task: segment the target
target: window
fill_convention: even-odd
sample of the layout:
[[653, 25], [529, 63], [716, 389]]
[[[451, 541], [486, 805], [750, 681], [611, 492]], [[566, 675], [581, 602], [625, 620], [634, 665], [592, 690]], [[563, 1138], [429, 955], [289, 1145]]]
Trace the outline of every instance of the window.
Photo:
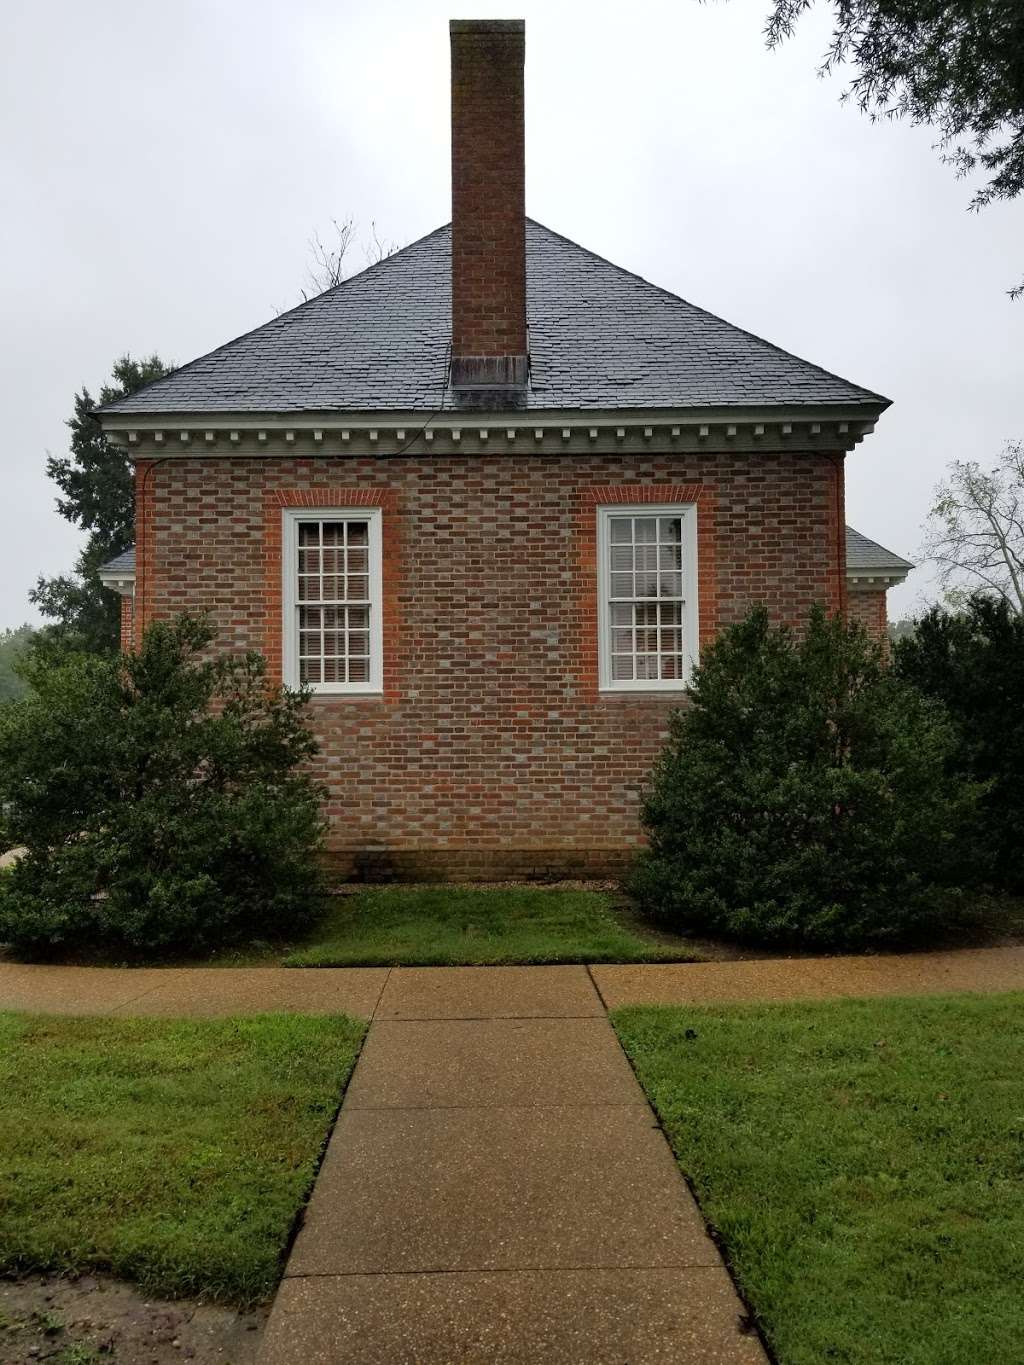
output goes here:
[[683, 690], [697, 657], [696, 506], [607, 507], [598, 509], [600, 687], [604, 690]]
[[283, 512], [284, 632], [284, 679], [293, 688], [306, 683], [314, 692], [329, 694], [382, 692], [381, 550], [381, 510], [287, 510]]

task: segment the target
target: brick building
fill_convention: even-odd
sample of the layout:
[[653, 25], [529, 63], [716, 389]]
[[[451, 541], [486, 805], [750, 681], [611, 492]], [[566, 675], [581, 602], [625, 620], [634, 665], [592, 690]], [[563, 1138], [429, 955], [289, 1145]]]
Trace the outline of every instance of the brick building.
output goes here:
[[702, 644], [760, 600], [781, 620], [800, 622], [816, 601], [885, 630], [885, 589], [911, 566], [844, 527], [844, 462], [889, 403], [884, 398], [790, 355], [614, 265], [524, 216], [523, 26], [520, 22], [452, 22], [452, 223], [286, 314], [100, 411], [107, 437], [127, 448], [136, 467], [137, 549], [106, 567], [105, 580], [122, 594], [126, 644], [150, 621], [187, 609], [210, 612], [223, 649], [260, 648], [279, 679], [310, 687], [335, 858], [354, 875], [524, 875], [609, 870], [638, 843], [637, 797]]

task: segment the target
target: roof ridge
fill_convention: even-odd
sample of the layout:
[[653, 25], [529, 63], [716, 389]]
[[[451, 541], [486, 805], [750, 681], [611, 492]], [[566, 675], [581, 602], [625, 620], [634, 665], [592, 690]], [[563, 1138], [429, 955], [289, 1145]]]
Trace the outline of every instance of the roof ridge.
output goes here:
[[144, 386], [92, 410], [93, 414], [112, 410], [125, 398], [141, 393], [151, 393], [164, 383], [186, 373], [194, 367], [212, 358], [261, 331], [324, 299], [328, 295], [333, 295], [352, 283], [385, 266], [450, 227], [449, 222], [434, 229], [332, 286], [236, 336]]
[[605, 265], [633, 279], [665, 296], [675, 303], [681, 303], [692, 310], [752, 339], [778, 354], [815, 370], [819, 373], [848, 385], [871, 399], [879, 401], [886, 407], [890, 406], [892, 401], [884, 396], [779, 346], [763, 337], [724, 318], [659, 284], [619, 264], [547, 226], [527, 216], [527, 222]]

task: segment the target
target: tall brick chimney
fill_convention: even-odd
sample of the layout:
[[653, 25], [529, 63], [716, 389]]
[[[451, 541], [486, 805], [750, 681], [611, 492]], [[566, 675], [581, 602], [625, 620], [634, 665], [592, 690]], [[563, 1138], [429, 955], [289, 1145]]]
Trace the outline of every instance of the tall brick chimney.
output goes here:
[[527, 379], [524, 118], [524, 75], [525, 23], [520, 20], [454, 20], [450, 21], [452, 118], [452, 384], [455, 391], [524, 389]]

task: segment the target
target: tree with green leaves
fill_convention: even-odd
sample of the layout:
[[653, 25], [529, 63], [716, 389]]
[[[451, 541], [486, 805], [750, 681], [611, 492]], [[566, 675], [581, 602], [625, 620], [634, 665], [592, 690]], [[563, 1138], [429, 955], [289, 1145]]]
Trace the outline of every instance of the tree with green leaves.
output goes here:
[[149, 626], [137, 651], [122, 655], [70, 653], [57, 661], [33, 653], [24, 670], [31, 686], [25, 696], [0, 707], [0, 848], [23, 846], [27, 853], [0, 878], [0, 941], [33, 952], [67, 948], [154, 951], [214, 946], [247, 935], [291, 934], [321, 906], [321, 791], [303, 769], [317, 749], [306, 715], [306, 695], [271, 684], [262, 655], [208, 657], [213, 631], [206, 619], [184, 616]]
[[32, 639], [34, 631], [32, 626], [26, 624], [20, 627], [0, 631], [0, 702], [22, 695], [25, 689], [25, 684], [16, 671], [17, 664]]
[[968, 853], [981, 786], [949, 771], [957, 737], [944, 707], [893, 675], [864, 629], [815, 609], [802, 633], [771, 626], [764, 606], [720, 633], [704, 653], [689, 689], [690, 706], [673, 713], [669, 738], [643, 798], [641, 816], [651, 844], [634, 873], [633, 888], [646, 910], [675, 930], [807, 948], [837, 948], [920, 939], [961, 912], [973, 869]]
[[88, 533], [73, 574], [39, 579], [29, 598], [52, 624], [41, 633], [41, 641], [100, 654], [119, 648], [119, 603], [116, 595], [103, 587], [97, 575], [100, 566], [127, 549], [134, 541], [134, 492], [131, 466], [123, 450], [108, 442], [93, 409], [123, 397], [166, 375], [172, 369], [155, 354], [139, 362], [125, 354], [113, 367], [112, 383], [103, 384], [97, 401], [85, 387], [75, 396], [73, 416], [66, 422], [71, 432], [69, 456], [48, 456], [47, 472], [60, 491], [56, 506], [62, 516]]
[[1024, 892], [1024, 615], [1003, 596], [976, 592], [956, 612], [933, 606], [917, 623], [912, 637], [898, 641], [893, 652], [895, 674], [945, 706], [956, 725], [958, 740], [953, 759], [956, 771], [966, 780], [986, 783], [977, 840], [987, 859], [986, 872], [999, 887], [1018, 894]]
[[[940, 154], [961, 176], [979, 172], [988, 178], [969, 203], [972, 209], [1017, 197], [1024, 188], [1024, 4], [1019, 0], [825, 0], [834, 10], [832, 38], [820, 74], [850, 62], [856, 69], [845, 95], [873, 118], [902, 118], [938, 129]], [[775, 0], [765, 29], [769, 47], [774, 47], [792, 35], [799, 20], [815, 0]], [[1009, 292], [1013, 298], [1024, 293], [1024, 280]]]

